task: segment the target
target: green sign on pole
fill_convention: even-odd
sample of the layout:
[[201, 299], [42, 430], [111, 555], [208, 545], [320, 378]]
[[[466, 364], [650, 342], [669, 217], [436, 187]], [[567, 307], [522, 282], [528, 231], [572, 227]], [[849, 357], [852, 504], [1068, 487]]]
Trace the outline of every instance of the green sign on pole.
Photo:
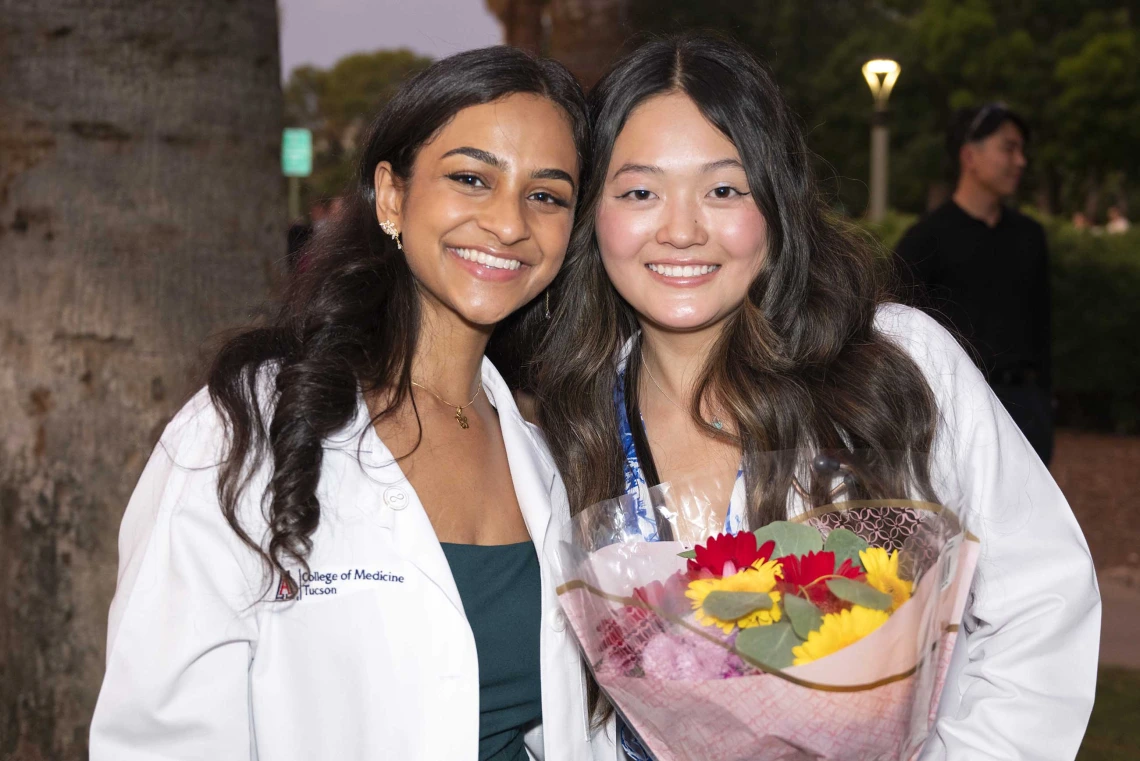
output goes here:
[[299, 128], [287, 128], [283, 130], [282, 149], [282, 166], [283, 174], [288, 177], [306, 177], [312, 174], [312, 134], [309, 129]]

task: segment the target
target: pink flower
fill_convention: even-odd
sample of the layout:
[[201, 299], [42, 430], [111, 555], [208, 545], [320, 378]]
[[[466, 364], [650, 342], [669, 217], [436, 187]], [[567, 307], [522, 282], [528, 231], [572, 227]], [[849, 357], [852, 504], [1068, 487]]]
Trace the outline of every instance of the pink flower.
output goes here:
[[674, 680], [702, 680], [719, 679], [739, 675], [742, 664], [737, 656], [725, 645], [713, 642], [699, 635], [683, 632], [658, 633], [645, 647], [641, 654], [641, 665], [646, 677]]
[[656, 580], [645, 586], [634, 589], [633, 597], [666, 616], [680, 618], [691, 612], [691, 606], [685, 594], [689, 579], [687, 575], [677, 572], [668, 577], [664, 583]]

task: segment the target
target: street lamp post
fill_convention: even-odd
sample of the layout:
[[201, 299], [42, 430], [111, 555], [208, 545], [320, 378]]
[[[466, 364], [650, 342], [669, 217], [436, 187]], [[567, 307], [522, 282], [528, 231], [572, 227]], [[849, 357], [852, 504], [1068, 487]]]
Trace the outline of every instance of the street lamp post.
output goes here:
[[886, 213], [888, 201], [888, 161], [889, 141], [888, 118], [888, 99], [901, 71], [900, 65], [895, 61], [887, 59], [875, 59], [863, 64], [862, 72], [872, 92], [875, 103], [872, 121], [869, 219], [872, 223], [882, 221]]

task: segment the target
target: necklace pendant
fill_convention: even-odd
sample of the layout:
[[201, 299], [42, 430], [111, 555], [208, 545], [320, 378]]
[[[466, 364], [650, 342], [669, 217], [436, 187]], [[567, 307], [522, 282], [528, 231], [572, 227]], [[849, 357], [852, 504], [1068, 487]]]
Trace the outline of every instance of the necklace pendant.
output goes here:
[[462, 407], [457, 407], [455, 417], [461, 428], [465, 430], [469, 428], [469, 421], [467, 417], [463, 412]]

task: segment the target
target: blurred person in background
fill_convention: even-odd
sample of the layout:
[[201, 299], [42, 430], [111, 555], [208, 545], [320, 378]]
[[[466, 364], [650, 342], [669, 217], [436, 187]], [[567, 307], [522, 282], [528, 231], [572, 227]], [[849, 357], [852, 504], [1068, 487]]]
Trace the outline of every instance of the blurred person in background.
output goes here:
[[1120, 207], [1116, 205], [1112, 205], [1107, 210], [1107, 221], [1104, 229], [1107, 234], [1121, 234], [1127, 232], [1130, 228], [1130, 222], [1124, 214]]
[[953, 119], [946, 138], [947, 150], [959, 173], [952, 198], [926, 215], [907, 231], [897, 246], [901, 275], [916, 303], [968, 343], [987, 381], [1044, 463], [1050, 463], [1054, 442], [1052, 399], [1051, 323], [1048, 249], [1043, 226], [1005, 203], [1015, 194], [1027, 164], [1025, 151], [1030, 129], [1023, 118], [1000, 102], [958, 111]]
[[303, 265], [301, 252], [305, 244], [310, 240], [317, 224], [328, 216], [329, 210], [329, 204], [326, 199], [318, 198], [310, 206], [308, 218], [296, 220], [290, 226], [287, 233], [287, 263], [290, 271], [298, 271]]
[[291, 225], [288, 232], [288, 254], [287, 261], [290, 271], [296, 272], [303, 271], [307, 265], [304, 247], [316, 232], [320, 231], [329, 219], [336, 217], [345, 206], [345, 199], [342, 195], [331, 198], [319, 198], [312, 203], [307, 220], [298, 221]]

